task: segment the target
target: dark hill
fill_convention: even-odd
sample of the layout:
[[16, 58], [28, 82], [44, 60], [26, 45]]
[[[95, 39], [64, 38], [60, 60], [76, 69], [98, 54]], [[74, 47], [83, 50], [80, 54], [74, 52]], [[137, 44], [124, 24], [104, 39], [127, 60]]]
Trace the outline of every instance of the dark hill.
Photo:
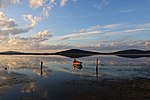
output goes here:
[[53, 55], [55, 53], [27, 53], [21, 52], [11, 51], [8, 51], [4, 52], [0, 52], [0, 55]]
[[133, 49], [129, 49], [131, 50], [125, 50], [112, 53], [109, 53], [115, 55], [122, 57], [131, 58], [135, 58], [146, 57], [150, 57], [150, 51], [146, 51]]
[[149, 52], [147, 51], [138, 50], [134, 49], [131, 49], [129, 50], [125, 50], [112, 53], [110, 54], [144, 54]]
[[11, 51], [8, 51], [4, 52], [0, 52], [0, 54], [24, 54], [21, 52]]
[[61, 51], [54, 54], [65, 56], [67, 57], [74, 58], [75, 57], [76, 58], [88, 56], [101, 54], [105, 54], [103, 53], [95, 52], [82, 50], [78, 49], [69, 49], [71, 50]]

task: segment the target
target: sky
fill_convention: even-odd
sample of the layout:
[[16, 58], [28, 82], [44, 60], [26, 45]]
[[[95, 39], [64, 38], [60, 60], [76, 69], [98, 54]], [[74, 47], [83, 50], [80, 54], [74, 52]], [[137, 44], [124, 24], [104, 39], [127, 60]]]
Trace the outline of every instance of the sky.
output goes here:
[[111, 51], [115, 51], [127, 49], [133, 49], [150, 50], [150, 0], [0, 0], [0, 51], [10, 51], [43, 52], [58, 51], [68, 49], [78, 49], [98, 51], [105, 51], [103, 52]]

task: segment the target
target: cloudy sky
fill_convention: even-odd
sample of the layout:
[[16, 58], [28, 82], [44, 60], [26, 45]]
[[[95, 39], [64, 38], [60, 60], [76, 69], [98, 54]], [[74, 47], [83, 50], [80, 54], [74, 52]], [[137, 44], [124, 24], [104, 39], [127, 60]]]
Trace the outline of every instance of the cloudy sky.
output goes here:
[[80, 49], [102, 51], [107, 51], [129, 49], [141, 49], [146, 50], [150, 49], [150, 0], [0, 0], [0, 51], [6, 51], [10, 50], [21, 51], [52, 51], [75, 48]]

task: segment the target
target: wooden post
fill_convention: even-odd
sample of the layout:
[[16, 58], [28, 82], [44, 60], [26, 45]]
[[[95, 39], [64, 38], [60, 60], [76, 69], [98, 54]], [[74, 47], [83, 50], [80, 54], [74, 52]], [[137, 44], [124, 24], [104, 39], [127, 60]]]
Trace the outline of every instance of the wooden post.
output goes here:
[[96, 64], [96, 76], [98, 79], [98, 59], [97, 57]]
[[43, 68], [43, 62], [41, 62], [41, 75], [43, 75], [42, 66]]

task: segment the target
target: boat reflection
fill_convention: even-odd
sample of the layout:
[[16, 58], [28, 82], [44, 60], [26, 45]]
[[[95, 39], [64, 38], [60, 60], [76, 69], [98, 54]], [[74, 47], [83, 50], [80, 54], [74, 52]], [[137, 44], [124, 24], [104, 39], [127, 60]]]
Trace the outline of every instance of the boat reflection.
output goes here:
[[84, 62], [79, 61], [78, 62], [75, 58], [73, 62], [73, 67], [78, 69], [82, 69], [83, 68], [82, 63]]
[[78, 69], [82, 69], [83, 67], [84, 66], [80, 65], [73, 64], [73, 67]]

